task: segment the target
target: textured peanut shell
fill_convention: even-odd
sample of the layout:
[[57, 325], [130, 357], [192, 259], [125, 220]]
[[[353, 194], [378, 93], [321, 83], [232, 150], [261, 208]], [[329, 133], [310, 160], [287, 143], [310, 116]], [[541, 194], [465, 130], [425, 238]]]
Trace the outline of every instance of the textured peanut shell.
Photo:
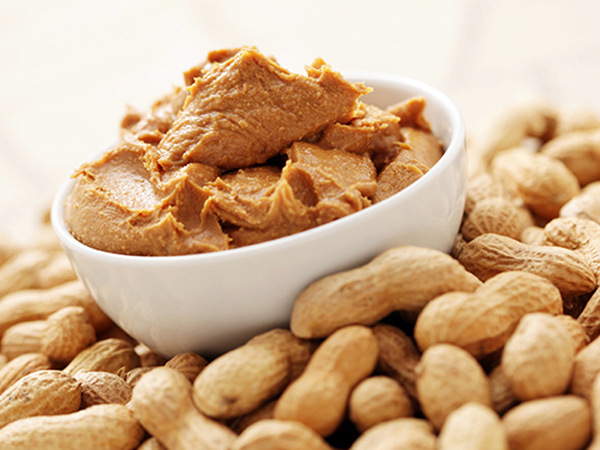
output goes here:
[[144, 375], [133, 390], [132, 403], [135, 415], [146, 430], [170, 450], [229, 450], [236, 436], [232, 431], [223, 425], [206, 417], [196, 409], [192, 401], [192, 386], [189, 380], [182, 374], [174, 369], [163, 367], [157, 367]]
[[438, 441], [438, 450], [509, 450], [506, 434], [499, 417], [493, 410], [479, 403], [467, 403], [451, 413], [448, 417], [440, 433]]
[[596, 338], [576, 355], [571, 384], [570, 391], [572, 393], [589, 399], [591, 394], [593, 382], [600, 372], [600, 339]]
[[350, 450], [403, 450], [407, 449], [418, 450], [436, 450], [436, 439], [431, 426], [427, 421], [421, 419], [411, 418], [400, 418], [379, 424], [371, 428], [359, 436], [350, 448]]
[[71, 414], [55, 416], [42, 416], [27, 418], [12, 423], [0, 430], [0, 440], [3, 450], [27, 450], [31, 449], [58, 450], [78, 450], [90, 448], [97, 450], [132, 450], [136, 448], [144, 436], [144, 431], [131, 412], [123, 405], [98, 405]]
[[36, 249], [28, 249], [17, 253], [7, 261], [0, 267], [0, 299], [10, 293], [22, 290], [36, 288], [39, 272], [51, 259], [53, 253], [42, 250]]
[[122, 378], [115, 374], [107, 372], [93, 372], [81, 371], [75, 374], [73, 378], [81, 384], [81, 409], [100, 404], [120, 404], [124, 405], [130, 401], [132, 396], [132, 389], [128, 383]]
[[536, 275], [524, 272], [504, 272], [490, 279], [473, 294], [456, 292], [442, 295], [430, 303], [418, 317], [415, 327], [415, 338], [419, 347], [423, 350], [435, 344], [444, 342], [453, 344], [465, 349], [478, 358], [494, 353], [502, 348], [516, 327], [519, 321], [525, 314], [533, 312], [545, 312], [556, 315], [562, 313], [562, 301], [559, 290], [546, 279]]
[[515, 201], [515, 197], [508, 191], [500, 181], [495, 178], [488, 172], [484, 172], [468, 180], [467, 189], [467, 194], [465, 204], [465, 213], [469, 215], [478, 203], [488, 199], [500, 199], [506, 201]]
[[492, 120], [488, 128], [476, 142], [470, 152], [469, 165], [469, 178], [488, 170], [493, 160], [503, 151], [522, 144], [524, 138], [535, 138], [544, 142], [554, 137], [560, 113], [551, 105], [544, 102], [534, 101], [529, 101], [504, 111]]
[[527, 209], [516, 205], [513, 201], [500, 197], [494, 197], [478, 201], [463, 222], [460, 230], [462, 234], [467, 241], [471, 240], [483, 234], [489, 233], [493, 233], [509, 237], [518, 240], [526, 227], [533, 225], [532, 219]]
[[47, 415], [56, 415], [73, 413], [79, 409], [81, 401], [81, 388], [79, 382], [63, 372], [56, 370], [43, 370], [29, 374], [19, 380], [0, 395], [0, 428], [14, 421], [28, 417]]
[[467, 352], [459, 347], [447, 344], [439, 344], [429, 348], [425, 351], [417, 368], [417, 390], [422, 411], [425, 415], [437, 429], [441, 429], [449, 414], [463, 405], [470, 402], [477, 402], [491, 408], [491, 392], [487, 376], [475, 358]]
[[560, 314], [562, 315], [555, 316], [555, 319], [562, 323], [562, 324], [569, 333], [572, 339], [574, 350], [576, 354], [581, 350], [588, 344], [590, 340], [587, 335], [584, 328], [580, 322], [576, 319], [571, 316], [564, 314]]
[[572, 217], [556, 218], [549, 222], [544, 229], [544, 234], [547, 242], [555, 246], [561, 247], [578, 252], [586, 259], [590, 266], [596, 277], [596, 283], [600, 284], [600, 224], [589, 220]]
[[164, 364], [166, 366], [177, 370], [183, 374], [193, 383], [196, 378], [208, 364], [207, 360], [198, 354], [190, 352], [186, 352], [174, 356]]
[[399, 383], [389, 377], [380, 375], [367, 378], [359, 383], [353, 390], [350, 396], [349, 403], [348, 414], [350, 419], [361, 433], [369, 428], [385, 421], [405, 417], [409, 417], [413, 415], [413, 407], [409, 396]]
[[11, 360], [21, 355], [29, 353], [41, 353], [41, 342], [44, 330], [47, 326], [46, 321], [41, 320], [39, 321], [30, 321], [17, 324], [11, 327], [2, 335], [1, 346], [1, 353]]
[[133, 389], [137, 383], [145, 373], [149, 372], [151, 370], [155, 368], [147, 366], [145, 367], [137, 367], [128, 371], [125, 375], [125, 380], [129, 385]]
[[42, 289], [46, 289], [60, 285], [64, 283], [76, 280], [77, 276], [72, 267], [69, 259], [65, 253], [61, 252], [55, 252], [50, 259], [47, 264], [38, 271], [35, 288]]
[[0, 303], [0, 335], [4, 333], [9, 327], [18, 323], [33, 320], [44, 320], [57, 311], [68, 306], [81, 306], [85, 308], [96, 331], [105, 330], [112, 322], [97, 305], [84, 286], [80, 281], [73, 281], [48, 289], [33, 289], [14, 292], [4, 297]]
[[530, 152], [526, 149], [517, 148], [503, 153], [497, 156], [492, 163], [492, 174], [503, 182], [508, 189], [520, 197], [526, 206], [530, 208], [532, 212], [542, 218], [549, 220], [558, 217], [562, 206], [580, 193], [579, 182], [573, 173], [560, 161], [543, 154]]
[[70, 375], [74, 375], [80, 371], [101, 371], [113, 373], [120, 371], [126, 372], [140, 365], [139, 357], [135, 352], [131, 344], [123, 340], [111, 338], [100, 341], [82, 351], [65, 367], [64, 371]]
[[274, 418], [282, 420], [294, 420], [305, 424], [322, 436], [328, 436], [336, 430], [344, 418], [350, 393], [357, 384], [372, 373], [377, 363], [378, 353], [377, 341], [371, 329], [360, 325], [356, 325], [343, 328], [333, 333], [316, 350], [303, 373], [294, 382], [289, 385], [280, 397], [275, 407]]
[[420, 360], [421, 355], [415, 344], [411, 338], [398, 328], [391, 325], [379, 323], [373, 327], [373, 332], [377, 340], [379, 349], [379, 355], [377, 367], [378, 371], [392, 378], [402, 385], [408, 394], [413, 400], [417, 400], [416, 385], [416, 376], [415, 369]]
[[267, 419], [256, 423], [248, 427], [233, 443], [231, 450], [333, 450], [315, 431], [303, 424], [298, 422]]
[[594, 340], [600, 335], [600, 290], [597, 289], [587, 302], [583, 310], [577, 319], [582, 326], [590, 342]]
[[541, 153], [561, 161], [575, 176], [582, 187], [594, 181], [600, 180], [600, 130], [594, 129], [595, 130], [576, 131], [556, 137], [543, 145], [540, 150]]
[[395, 310], [419, 311], [433, 298], [446, 292], [457, 290], [464, 291], [474, 291], [479, 285], [479, 281], [450, 256], [442, 252], [424, 248], [406, 246], [393, 248], [379, 255], [369, 263], [358, 268], [325, 277], [315, 282], [302, 292], [294, 304], [291, 319], [291, 331], [301, 338], [315, 338], [327, 336], [337, 329], [350, 324], [372, 325]]
[[583, 448], [591, 436], [591, 411], [587, 401], [577, 396], [566, 395], [524, 402], [508, 411], [503, 418], [503, 422], [511, 450], [579, 450]]
[[535, 225], [531, 226], [524, 228], [519, 238], [522, 243], [529, 245], [546, 245], [546, 242], [543, 228]]
[[572, 199], [563, 206], [560, 211], [560, 217], [576, 217], [593, 221], [600, 224], [600, 181], [589, 184], [583, 189], [580, 195], [577, 196]]
[[282, 391], [289, 381], [289, 363], [284, 353], [277, 352], [262, 346], [254, 346], [235, 349], [214, 362], [214, 366], [209, 365], [194, 383], [194, 401], [200, 411], [211, 417], [220, 418], [232, 418], [249, 412]]
[[23, 354], [7, 363], [0, 369], [0, 394], [4, 392], [12, 385], [20, 379], [28, 374], [42, 370], [47, 370], [51, 368], [51, 363], [45, 355], [39, 353]]
[[[248, 413], [281, 393], [292, 380], [292, 366], [291, 355], [297, 351], [297, 347], [310, 348], [309, 344], [291, 334], [288, 330], [276, 329], [257, 336], [244, 345], [222, 355], [211, 362], [196, 378], [193, 385], [193, 397], [195, 405], [206, 415], [216, 418], [231, 418]], [[306, 356], [306, 363], [311, 354], [308, 350]]]
[[575, 358], [575, 348], [571, 337], [565, 326], [552, 315], [545, 313], [532, 313], [524, 316], [504, 347], [502, 355], [502, 371], [509, 382], [512, 391], [519, 400], [524, 401], [563, 394], [568, 388], [571, 380]]
[[531, 246], [507, 237], [489, 233], [480, 236], [463, 246], [458, 257], [459, 261], [472, 273], [484, 282], [497, 274], [508, 271], [524, 271], [544, 277], [553, 283], [563, 295], [574, 296], [591, 292], [596, 286], [596, 277], [586, 258], [574, 251], [559, 247], [545, 246]]
[[47, 325], [42, 336], [41, 343], [41, 352], [46, 355], [53, 361], [64, 364], [68, 363], [84, 349], [96, 342], [96, 333], [94, 327], [91, 325], [89, 316], [86, 310], [80, 306], [72, 306], [63, 308], [50, 315], [46, 321]]

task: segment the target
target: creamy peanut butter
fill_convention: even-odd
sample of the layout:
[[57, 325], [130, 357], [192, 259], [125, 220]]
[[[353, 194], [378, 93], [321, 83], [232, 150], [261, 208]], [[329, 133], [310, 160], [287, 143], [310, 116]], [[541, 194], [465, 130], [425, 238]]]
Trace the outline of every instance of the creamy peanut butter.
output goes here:
[[96, 160], [85, 164], [75, 172], [76, 185], [65, 205], [65, 218], [73, 236], [87, 246], [114, 253], [149, 256], [190, 254], [218, 251], [250, 245], [300, 232], [335, 220], [365, 208], [394, 194], [422, 176], [442, 156], [442, 147], [424, 116], [425, 101], [420, 98], [411, 99], [384, 110], [361, 102], [358, 98], [371, 90], [360, 83], [350, 83], [319, 59], [308, 68], [306, 76], [292, 73], [251, 47], [210, 52], [207, 60], [184, 73], [185, 87], [178, 87], [155, 103], [147, 112], [141, 113], [130, 109], [122, 120], [120, 139], [116, 146]]

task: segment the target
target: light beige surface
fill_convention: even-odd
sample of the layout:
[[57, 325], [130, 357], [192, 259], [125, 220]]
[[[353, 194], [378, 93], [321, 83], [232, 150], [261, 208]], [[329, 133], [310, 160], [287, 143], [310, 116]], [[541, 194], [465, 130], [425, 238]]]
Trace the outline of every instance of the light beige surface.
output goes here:
[[0, 0], [0, 231], [24, 242], [34, 233], [39, 216], [59, 186], [85, 158], [116, 137], [119, 122], [127, 103], [142, 109], [182, 80], [181, 72], [204, 58], [208, 50], [243, 45], [256, 45], [262, 52], [275, 55], [282, 65], [297, 72], [319, 55], [339, 71], [364, 70], [387, 72], [420, 79], [446, 92], [461, 108], [471, 134], [479, 132], [492, 116], [513, 104], [531, 98], [545, 98], [561, 106], [585, 106], [600, 109], [600, 91], [597, 87], [600, 70], [600, 2], [593, 0], [537, 0], [521, 1], [445, 0], [413, 1], [395, 0], [305, 0], [301, 2], [224, 0], [218, 2], [205, 0], [55, 0], [49, 3], [31, 0]]

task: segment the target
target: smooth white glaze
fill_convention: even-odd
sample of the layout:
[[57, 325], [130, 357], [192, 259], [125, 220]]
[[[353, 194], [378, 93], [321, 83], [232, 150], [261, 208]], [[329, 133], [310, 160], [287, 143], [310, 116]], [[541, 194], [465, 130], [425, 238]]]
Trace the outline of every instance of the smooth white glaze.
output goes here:
[[452, 246], [462, 218], [466, 193], [466, 157], [464, 121], [457, 107], [444, 94], [423, 83], [397, 76], [364, 72], [344, 74], [351, 81], [363, 81], [375, 90], [360, 100], [384, 107], [413, 96], [425, 96], [427, 103], [426, 116], [446, 147], [445, 154], [435, 166], [418, 181], [389, 199], [331, 223], [290, 236], [248, 247], [207, 254], [163, 257], [137, 257], [102, 252], [83, 245], [72, 237], [64, 223], [63, 204], [75, 183], [72, 179], [65, 182], [55, 197], [52, 209], [52, 224], [75, 270], [99, 305], [122, 329], [141, 342], [168, 357], [183, 352], [193, 351], [210, 358], [242, 344], [255, 335], [273, 328], [287, 326], [295, 297], [311, 282], [326, 275], [365, 263], [386, 249], [402, 245], [424, 246], [448, 252]]

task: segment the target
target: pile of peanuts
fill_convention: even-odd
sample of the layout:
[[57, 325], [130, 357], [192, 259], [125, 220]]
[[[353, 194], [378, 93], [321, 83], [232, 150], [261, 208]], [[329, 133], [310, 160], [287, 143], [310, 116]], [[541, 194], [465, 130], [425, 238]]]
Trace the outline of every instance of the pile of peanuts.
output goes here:
[[36, 241], [24, 248], [0, 238], [0, 448], [5, 449], [275, 450], [314, 449], [563, 450], [600, 449], [600, 259], [600, 118], [590, 111], [563, 111], [543, 103], [530, 103], [506, 112], [469, 151], [470, 172], [464, 220], [451, 253], [409, 246], [390, 249], [362, 267], [321, 278], [305, 289], [295, 301], [289, 329], [275, 329], [255, 337], [245, 344], [210, 361], [194, 353], [180, 354], [167, 360], [125, 334], [99, 309], [72, 270], [45, 217]]

